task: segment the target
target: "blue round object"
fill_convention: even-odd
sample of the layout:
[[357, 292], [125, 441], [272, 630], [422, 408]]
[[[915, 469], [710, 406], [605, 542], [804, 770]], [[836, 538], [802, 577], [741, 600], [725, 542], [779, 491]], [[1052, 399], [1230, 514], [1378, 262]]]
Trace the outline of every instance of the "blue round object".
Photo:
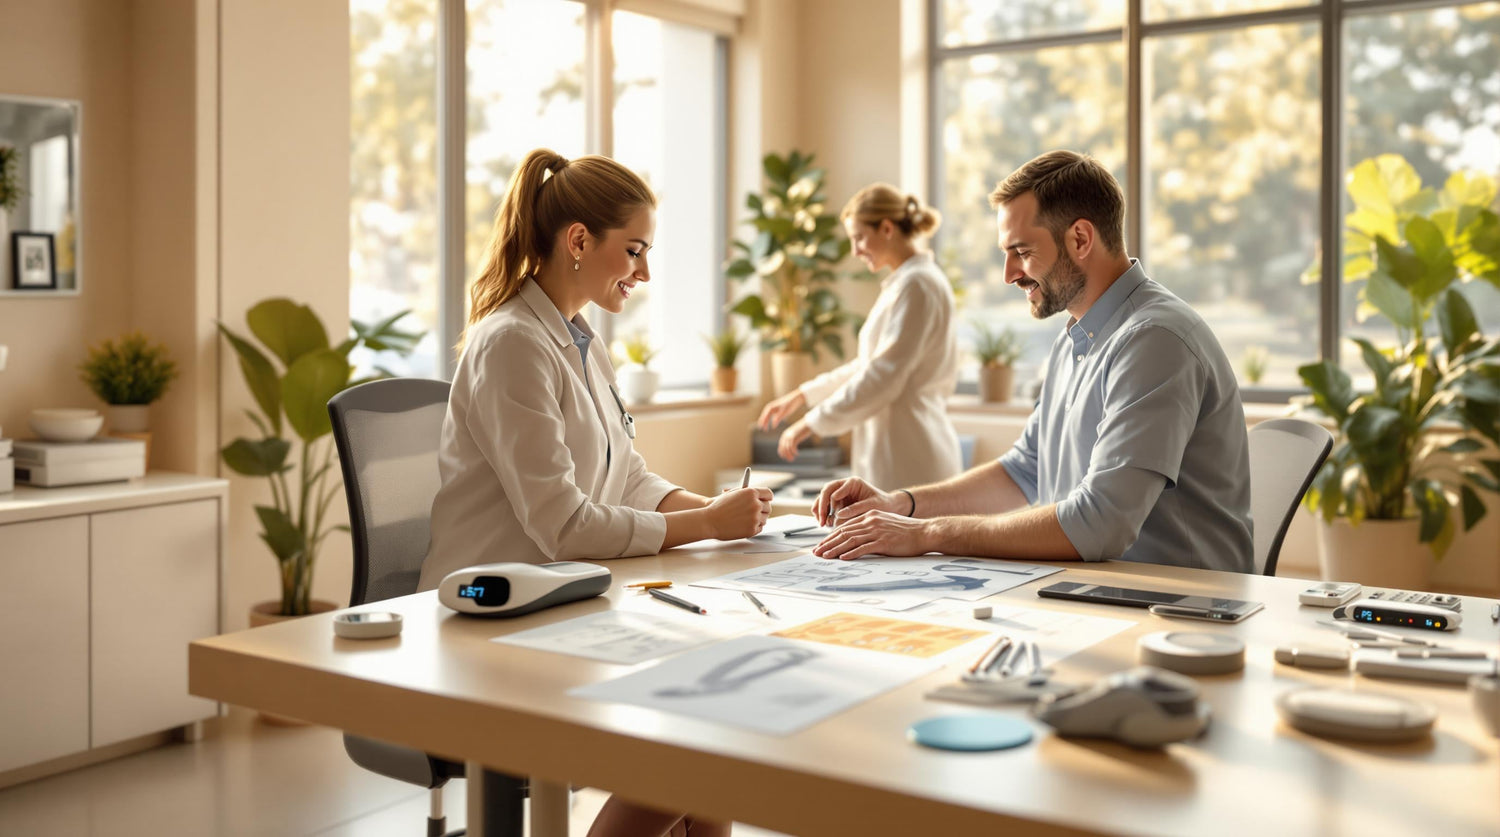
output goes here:
[[959, 751], [984, 751], [1014, 748], [1030, 742], [1033, 736], [1032, 727], [1023, 721], [1001, 716], [959, 715], [930, 718], [914, 723], [907, 729], [908, 738], [916, 743], [932, 748]]

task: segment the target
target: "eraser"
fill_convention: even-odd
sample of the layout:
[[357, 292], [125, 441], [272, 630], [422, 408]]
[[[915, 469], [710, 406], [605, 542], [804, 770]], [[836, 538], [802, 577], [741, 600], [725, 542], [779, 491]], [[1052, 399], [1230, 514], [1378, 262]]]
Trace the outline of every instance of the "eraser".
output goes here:
[[992, 606], [976, 606], [973, 611], [973, 617], [977, 619], [989, 619], [993, 614]]

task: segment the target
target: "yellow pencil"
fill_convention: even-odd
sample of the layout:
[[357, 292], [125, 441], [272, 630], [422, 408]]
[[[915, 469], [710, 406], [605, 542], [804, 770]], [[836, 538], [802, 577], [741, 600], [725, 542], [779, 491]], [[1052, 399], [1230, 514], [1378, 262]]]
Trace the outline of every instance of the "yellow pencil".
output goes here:
[[653, 581], [649, 582], [643, 582], [630, 584], [626, 587], [647, 589], [660, 588], [668, 588], [673, 586], [673, 582], [669, 581]]

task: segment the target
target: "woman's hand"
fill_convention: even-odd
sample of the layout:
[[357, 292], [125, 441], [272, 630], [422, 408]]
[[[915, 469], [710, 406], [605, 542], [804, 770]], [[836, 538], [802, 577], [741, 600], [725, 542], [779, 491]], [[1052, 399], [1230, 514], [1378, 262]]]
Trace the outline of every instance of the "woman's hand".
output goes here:
[[852, 560], [867, 556], [901, 557], [921, 555], [929, 551], [927, 535], [928, 521], [910, 518], [898, 513], [886, 511], [870, 511], [851, 521], [842, 524], [812, 550], [815, 555], [826, 559]]
[[759, 533], [770, 515], [772, 496], [770, 489], [753, 487], [726, 491], [710, 502], [705, 512], [713, 538], [724, 540], [732, 540], [751, 537]]
[[758, 429], [769, 431], [781, 425], [789, 415], [806, 406], [806, 399], [800, 389], [794, 389], [793, 391], [768, 403], [763, 410], [757, 422]]
[[905, 494], [883, 492], [861, 478], [853, 477], [831, 482], [825, 485], [814, 504], [813, 513], [821, 526], [837, 525], [841, 526], [858, 516], [871, 511], [887, 511], [902, 515], [908, 507]]
[[804, 419], [799, 419], [783, 432], [778, 443], [778, 453], [783, 460], [790, 461], [794, 460], [800, 443], [813, 436], [813, 432]]

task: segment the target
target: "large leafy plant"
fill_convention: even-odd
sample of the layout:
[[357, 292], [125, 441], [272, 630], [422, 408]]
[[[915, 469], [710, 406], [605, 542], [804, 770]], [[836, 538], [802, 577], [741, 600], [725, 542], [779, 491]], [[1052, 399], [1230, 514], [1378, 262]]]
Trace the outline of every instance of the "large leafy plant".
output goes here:
[[837, 280], [836, 266], [850, 253], [849, 241], [838, 234], [839, 220], [827, 211], [823, 169], [813, 167], [814, 156], [793, 151], [785, 158], [770, 153], [763, 160], [765, 187], [763, 194], [749, 193], [746, 202], [755, 236], [750, 242], [734, 241], [735, 255], [726, 267], [727, 276], [738, 281], [758, 276], [761, 290], [744, 295], [730, 310], [748, 318], [752, 327], [761, 333], [763, 348], [810, 354], [816, 359], [819, 345], [843, 358], [842, 338], [838, 328], [849, 319], [831, 285]]
[[[237, 353], [241, 371], [260, 411], [246, 410], [262, 438], [237, 438], [220, 451], [226, 465], [239, 474], [268, 479], [273, 504], [255, 506], [263, 538], [280, 565], [282, 588], [280, 615], [302, 615], [309, 612], [313, 572], [319, 548], [328, 534], [349, 527], [327, 525], [326, 514], [341, 486], [328, 483], [336, 455], [329, 436], [332, 430], [326, 403], [340, 391], [373, 378], [354, 380], [349, 355], [356, 346], [408, 355], [423, 333], [402, 331], [394, 327], [406, 311], [374, 324], [352, 323], [352, 336], [332, 347], [323, 323], [310, 308], [281, 297], [263, 300], [247, 312], [247, 324], [259, 347], [221, 324], [219, 330]], [[287, 431], [301, 443], [295, 461]]]
[[1338, 422], [1339, 440], [1305, 496], [1305, 505], [1328, 521], [1343, 515], [1356, 524], [1364, 519], [1420, 518], [1419, 538], [1441, 559], [1456, 534], [1451, 512], [1457, 505], [1466, 532], [1487, 513], [1480, 492], [1500, 492], [1500, 461], [1493, 446], [1500, 445], [1500, 342], [1484, 336], [1471, 306], [1454, 283], [1480, 280], [1500, 287], [1500, 220], [1496, 213], [1496, 181], [1484, 175], [1462, 172], [1452, 175], [1441, 190], [1424, 188], [1412, 167], [1398, 155], [1386, 155], [1359, 163], [1347, 177], [1354, 209], [1346, 218], [1343, 272], [1345, 282], [1361, 281], [1360, 315], [1381, 315], [1395, 327], [1396, 343], [1383, 347], [1361, 337], [1351, 337], [1372, 377], [1373, 389], [1356, 392], [1350, 376], [1331, 360], [1300, 367], [1299, 374], [1311, 391], [1310, 405]]

